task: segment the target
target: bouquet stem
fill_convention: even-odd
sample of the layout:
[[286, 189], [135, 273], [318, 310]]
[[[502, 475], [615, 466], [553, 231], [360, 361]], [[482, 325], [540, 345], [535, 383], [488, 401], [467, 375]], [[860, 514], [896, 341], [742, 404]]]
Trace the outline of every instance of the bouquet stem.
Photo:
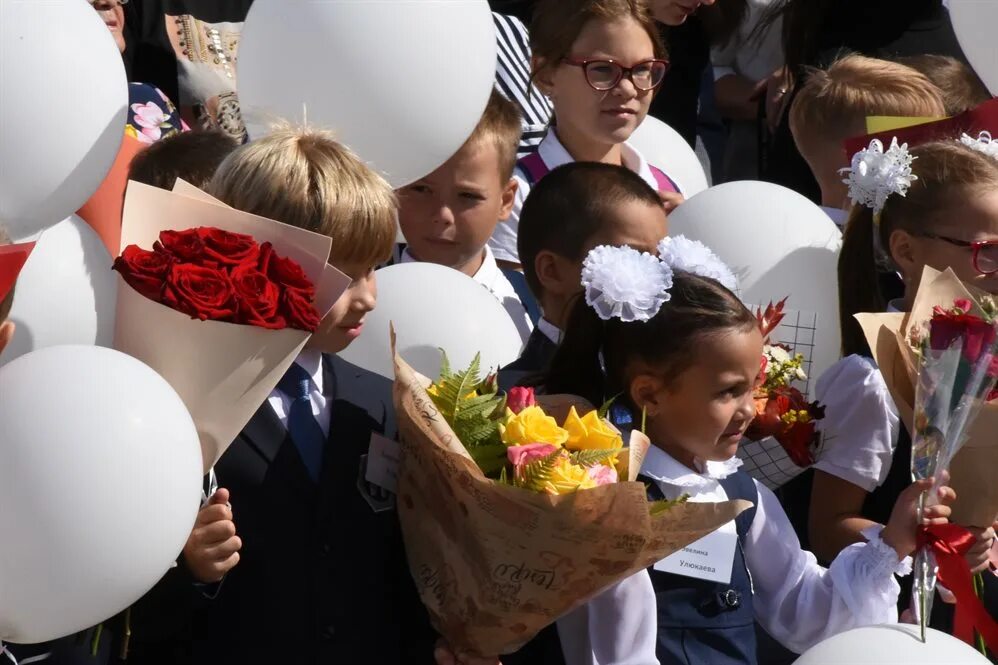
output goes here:
[[[975, 595], [979, 598], [983, 598], [984, 588], [984, 581], [982, 573], [976, 573], [973, 577], [973, 582]], [[976, 647], [983, 656], [987, 657], [987, 647], [982, 634], [975, 630], [974, 630]]]

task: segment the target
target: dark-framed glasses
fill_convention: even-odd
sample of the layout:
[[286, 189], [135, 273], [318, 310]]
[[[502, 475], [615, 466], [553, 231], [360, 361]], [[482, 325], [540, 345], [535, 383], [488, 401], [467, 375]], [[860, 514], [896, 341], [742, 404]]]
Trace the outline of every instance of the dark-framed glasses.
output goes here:
[[564, 58], [563, 63], [582, 68], [587, 82], [596, 91], [608, 91], [614, 89], [626, 75], [638, 90], [647, 91], [657, 88], [662, 82], [669, 69], [669, 61], [662, 59], [649, 59], [627, 67], [611, 59], [582, 59]]
[[960, 247], [972, 249], [973, 253], [972, 258], [974, 269], [980, 274], [986, 276], [998, 273], [998, 240], [972, 241], [967, 241], [936, 234], [922, 233], [918, 236], [941, 241]]

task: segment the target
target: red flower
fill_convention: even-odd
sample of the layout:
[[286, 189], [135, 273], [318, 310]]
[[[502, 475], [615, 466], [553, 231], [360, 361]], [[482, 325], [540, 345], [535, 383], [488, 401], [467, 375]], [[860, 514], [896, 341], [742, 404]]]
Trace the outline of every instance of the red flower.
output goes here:
[[261, 248], [259, 269], [273, 281], [284, 288], [297, 290], [305, 294], [311, 301], [315, 296], [315, 287], [298, 263], [290, 259], [281, 257], [274, 252], [270, 243], [263, 243]]
[[[745, 434], [748, 439], [757, 441], [767, 437], [773, 437], [779, 442], [793, 462], [799, 466], [805, 467], [814, 463], [813, 451], [818, 437], [815, 421], [824, 417], [824, 409], [816, 403], [808, 403], [802, 393], [797, 389], [792, 387], [775, 390], [770, 393], [758, 392], [756, 396], [756, 415]], [[788, 422], [783, 416], [792, 412], [806, 412], [807, 418], [794, 417]]]
[[248, 264], [256, 266], [260, 255], [260, 247], [253, 237], [249, 235], [230, 232], [210, 227], [202, 227], [196, 230], [204, 246], [204, 259], [215, 262], [221, 266], [234, 266]]
[[516, 415], [526, 408], [536, 405], [534, 388], [514, 387], [507, 392], [506, 405]]
[[173, 262], [171, 255], [144, 250], [135, 245], [129, 245], [114, 262], [113, 269], [119, 272], [126, 283], [142, 295], [157, 302], [161, 299], [166, 278]]
[[193, 262], [202, 260], [204, 253], [204, 246], [197, 229], [190, 229], [183, 231], [162, 231], [159, 236], [159, 241], [153, 245], [153, 251], [163, 252], [172, 256], [178, 261]]
[[279, 312], [281, 292], [279, 287], [253, 266], [243, 265], [233, 269], [230, 278], [239, 310], [238, 323], [247, 324], [270, 329], [283, 329], [287, 325], [284, 318]]
[[286, 318], [288, 327], [313, 332], [317, 329], [320, 322], [320, 317], [312, 302], [311, 296], [306, 292], [288, 287], [283, 294], [281, 305], [282, 314]]
[[988, 351], [995, 341], [996, 333], [994, 325], [977, 316], [970, 314], [961, 309], [948, 312], [937, 308], [930, 322], [929, 346], [932, 350], [939, 351], [945, 350], [959, 340], [963, 339], [963, 355], [969, 363], [976, 363], [982, 352]]
[[162, 303], [176, 310], [202, 320], [231, 321], [238, 310], [232, 283], [225, 271], [188, 264], [174, 264], [166, 281]]

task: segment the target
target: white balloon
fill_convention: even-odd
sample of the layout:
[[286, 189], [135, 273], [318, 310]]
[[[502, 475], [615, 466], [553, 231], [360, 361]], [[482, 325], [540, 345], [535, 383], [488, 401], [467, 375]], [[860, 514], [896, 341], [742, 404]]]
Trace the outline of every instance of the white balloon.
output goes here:
[[169, 570], [190, 534], [200, 505], [202, 461], [198, 436], [193, 421], [175, 391], [149, 367], [125, 354], [99, 347], [63, 346], [36, 351], [0, 368], [0, 530], [0, 640], [17, 643], [39, 643], [84, 630], [125, 609], [141, 597]]
[[745, 181], [728, 183], [708, 189], [679, 206], [670, 216], [670, 235], [683, 235], [703, 242], [733, 269], [739, 280], [741, 298], [747, 304], [764, 306], [788, 296], [786, 309], [817, 313], [817, 328], [811, 341], [808, 330], [801, 328], [797, 350], [807, 356], [806, 342], [814, 341], [809, 374], [812, 386], [822, 372], [836, 362], [840, 356], [837, 262], [842, 234], [826, 214], [808, 199], [784, 187], [764, 182]]
[[15, 240], [29, 239], [78, 210], [95, 192], [112, 165], [124, 136], [128, 98], [128, 88], [123, 62], [111, 34], [93, 7], [83, 0], [50, 0], [43, 2], [0, 0], [0, 60], [3, 64], [0, 89], [0, 223]]
[[112, 260], [101, 240], [86, 222], [74, 215], [43, 233], [17, 280], [10, 319], [17, 325], [11, 344], [0, 354], [0, 366], [28, 352], [55, 345], [72, 344], [111, 346], [116, 304], [117, 281], [111, 268]]
[[954, 30], [964, 53], [978, 75], [986, 85], [992, 94], [998, 94], [998, 52], [995, 48], [993, 27], [998, 20], [998, 4], [990, 0], [949, 0], [949, 11]]
[[952, 636], [929, 628], [924, 644], [921, 640], [918, 626], [895, 624], [860, 628], [841, 633], [811, 648], [796, 661], [795, 665], [881, 665], [892, 664], [917, 665], [987, 665], [990, 661], [972, 647]]
[[704, 167], [696, 153], [679, 133], [663, 122], [651, 116], [647, 116], [628, 140], [628, 144], [637, 149], [646, 160], [663, 171], [676, 181], [685, 197], [689, 198], [708, 188], [709, 182]]
[[495, 29], [487, 0], [364, 0], [256, 0], [248, 14], [240, 41], [238, 94], [252, 137], [258, 137], [260, 124], [280, 117], [328, 129], [398, 188], [430, 173], [457, 151], [476, 127], [494, 84], [496, 61]]
[[441, 358], [439, 349], [445, 350], [453, 368], [465, 368], [479, 352], [483, 369], [497, 369], [517, 359], [523, 343], [511, 317], [493, 295], [477, 282], [456, 270], [429, 263], [404, 263], [377, 270], [378, 300], [377, 308], [366, 316], [364, 330], [360, 337], [339, 355], [349, 362], [391, 379], [394, 375], [389, 339], [389, 324], [394, 325], [397, 335], [397, 348], [402, 357], [419, 373], [432, 378], [438, 377]]

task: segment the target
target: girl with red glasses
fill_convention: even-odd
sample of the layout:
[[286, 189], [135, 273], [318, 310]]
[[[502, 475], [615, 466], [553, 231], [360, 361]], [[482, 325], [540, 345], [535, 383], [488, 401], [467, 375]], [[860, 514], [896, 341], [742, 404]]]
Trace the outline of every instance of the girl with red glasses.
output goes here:
[[[859, 312], [909, 311], [925, 265], [941, 271], [950, 267], [963, 282], [998, 295], [998, 160], [982, 152], [988, 144], [967, 140], [979, 150], [954, 140], [924, 144], [912, 149], [909, 171], [896, 183], [887, 183], [879, 202], [854, 206], [846, 226], [839, 264], [840, 321], [844, 358], [818, 379], [815, 398], [826, 406], [825, 418], [819, 422], [823, 437], [811, 489], [809, 525], [810, 547], [819, 559], [830, 560], [851, 543], [863, 541], [866, 529], [885, 521], [898, 494], [910, 483], [911, 439], [871, 355], [861, 328], [852, 316]], [[972, 525], [979, 541], [966, 557], [974, 572], [988, 568], [988, 552], [995, 536], [991, 525]], [[903, 297], [888, 301], [880, 287], [883, 269], [896, 271], [903, 282]], [[985, 601], [990, 607], [998, 596], [998, 577], [985, 575]], [[948, 605], [936, 601], [932, 625], [946, 630]], [[886, 154], [907, 160], [903, 146], [879, 147]], [[901, 594], [902, 611], [910, 602], [910, 594]]]
[[552, 125], [536, 153], [521, 159], [514, 174], [519, 186], [512, 214], [498, 226], [490, 242], [495, 258], [510, 267], [520, 268], [516, 242], [520, 208], [532, 185], [554, 168], [573, 161], [592, 161], [624, 166], [638, 174], [661, 195], [667, 211], [682, 202], [681, 186], [661, 169], [650, 164], [626, 142], [647, 114], [652, 98], [668, 70], [667, 56], [646, 0], [541, 0], [535, 8], [530, 29], [533, 83], [553, 102], [554, 114]]

